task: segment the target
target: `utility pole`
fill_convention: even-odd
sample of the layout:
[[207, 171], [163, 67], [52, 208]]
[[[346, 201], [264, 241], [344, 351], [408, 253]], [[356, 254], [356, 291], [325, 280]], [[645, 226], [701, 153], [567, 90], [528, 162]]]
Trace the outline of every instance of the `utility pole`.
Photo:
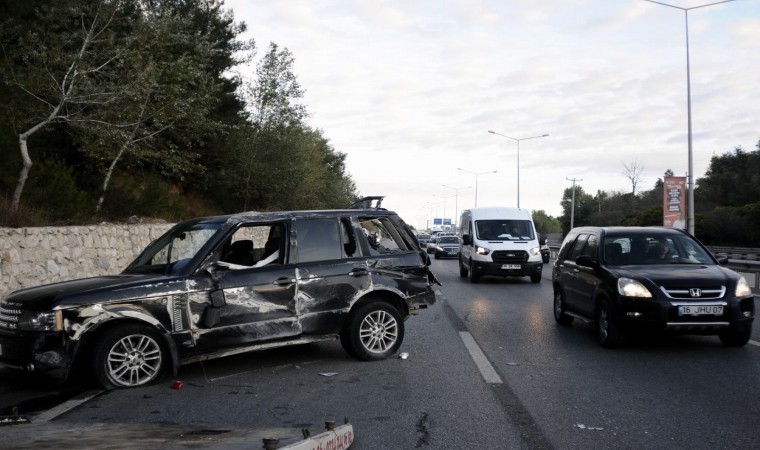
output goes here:
[[570, 229], [572, 230], [574, 227], [574, 216], [575, 194], [575, 190], [576, 182], [579, 182], [583, 180], [581, 179], [575, 179], [565, 178], [569, 181], [573, 181], [572, 195], [571, 210]]

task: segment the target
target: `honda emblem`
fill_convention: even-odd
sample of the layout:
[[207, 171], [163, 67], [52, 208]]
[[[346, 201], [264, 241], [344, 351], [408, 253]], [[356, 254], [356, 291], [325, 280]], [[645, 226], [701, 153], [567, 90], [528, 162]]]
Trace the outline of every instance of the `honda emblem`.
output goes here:
[[689, 292], [691, 297], [701, 297], [702, 293], [701, 289], [697, 288], [690, 288]]

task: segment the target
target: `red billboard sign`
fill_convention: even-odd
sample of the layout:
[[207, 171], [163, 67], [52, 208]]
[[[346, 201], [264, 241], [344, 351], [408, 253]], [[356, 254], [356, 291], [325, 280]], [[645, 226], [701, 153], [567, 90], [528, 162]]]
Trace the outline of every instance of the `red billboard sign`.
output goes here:
[[664, 176], [663, 195], [663, 225], [667, 227], [686, 229], [686, 209], [687, 205], [686, 198], [686, 177], [678, 177]]

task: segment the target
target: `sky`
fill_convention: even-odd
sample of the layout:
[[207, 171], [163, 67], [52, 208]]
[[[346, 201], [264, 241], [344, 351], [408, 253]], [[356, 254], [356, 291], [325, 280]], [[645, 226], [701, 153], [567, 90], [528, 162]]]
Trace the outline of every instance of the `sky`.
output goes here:
[[[711, 5], [717, 0], [661, 0], [680, 9], [640, 0], [226, 0], [224, 5], [249, 27], [243, 38], [255, 40], [260, 58], [272, 42], [289, 50], [295, 59], [294, 71], [305, 93], [302, 102], [310, 113], [309, 126], [321, 130], [335, 150], [346, 154], [346, 166], [361, 195], [385, 195], [383, 206], [397, 212], [414, 227], [427, 228], [437, 216], [458, 222], [456, 211], [476, 206], [516, 206], [560, 217], [562, 194], [575, 183], [589, 194], [632, 191], [624, 166], [640, 166], [639, 190], [650, 190], [667, 169], [683, 177], [688, 171], [687, 19], [694, 179], [704, 176], [711, 158], [739, 147], [752, 152], [760, 139], [760, 0], [743, 0]], [[253, 66], [239, 69], [253, 75]]]

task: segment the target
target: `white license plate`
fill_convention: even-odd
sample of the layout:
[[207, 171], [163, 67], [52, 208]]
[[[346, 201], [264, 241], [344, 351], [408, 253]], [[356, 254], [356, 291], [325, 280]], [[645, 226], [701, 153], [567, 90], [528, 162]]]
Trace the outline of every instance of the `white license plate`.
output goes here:
[[503, 266], [502, 264], [502, 269], [517, 269], [517, 270], [521, 269], [521, 265], [517, 264], [518, 265], [512, 264], [504, 264]]
[[678, 307], [678, 312], [679, 316], [690, 316], [713, 315], [723, 315], [723, 305], [686, 305]]

